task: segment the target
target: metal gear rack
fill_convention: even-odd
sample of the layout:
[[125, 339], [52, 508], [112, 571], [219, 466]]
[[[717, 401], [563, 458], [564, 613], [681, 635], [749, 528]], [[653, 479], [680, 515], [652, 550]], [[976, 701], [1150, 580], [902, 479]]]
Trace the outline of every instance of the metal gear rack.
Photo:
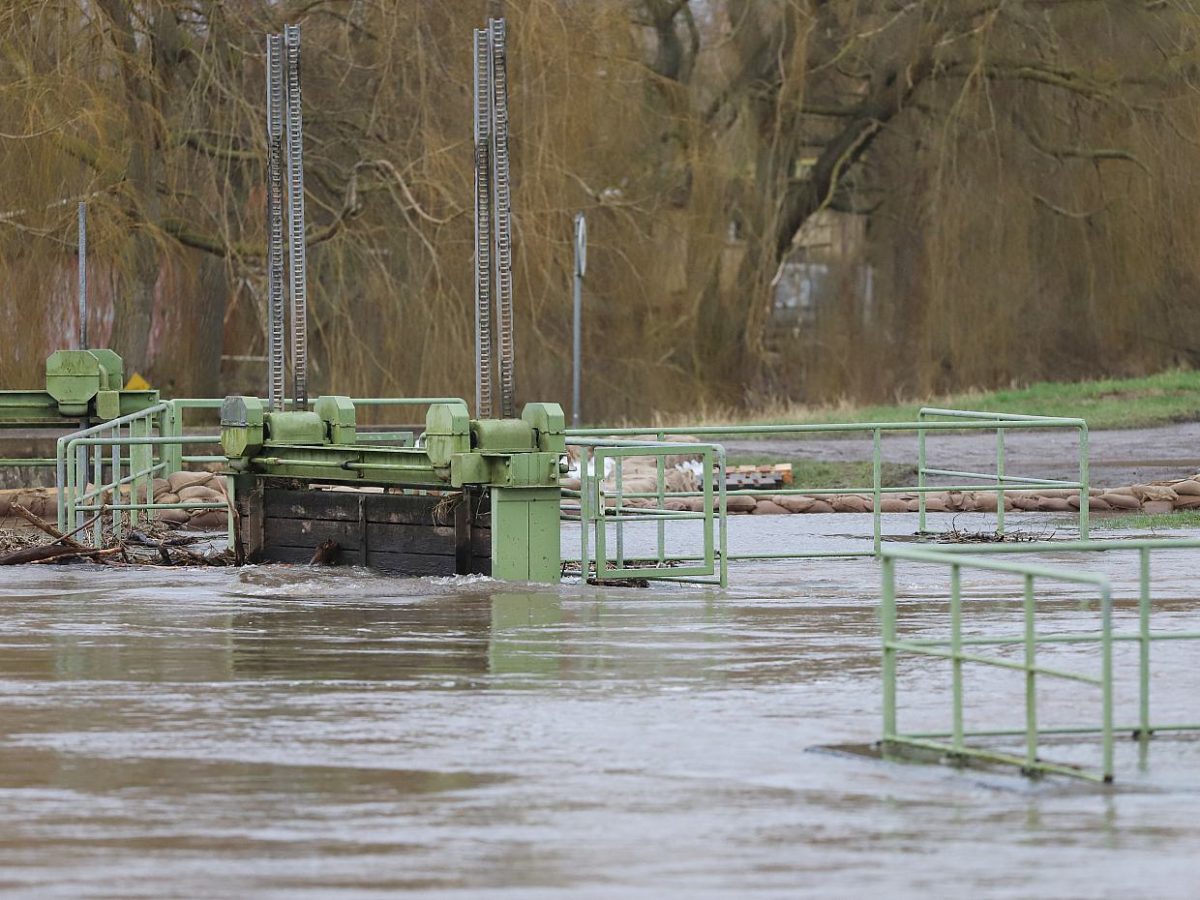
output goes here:
[[[486, 419], [493, 414], [493, 382], [499, 381], [501, 418], [515, 417], [515, 353], [511, 237], [511, 207], [509, 165], [506, 54], [506, 26], [503, 18], [489, 19], [485, 28], [474, 31], [475, 239], [474, 275], [476, 334], [476, 415]], [[492, 298], [497, 300], [493, 313]]]

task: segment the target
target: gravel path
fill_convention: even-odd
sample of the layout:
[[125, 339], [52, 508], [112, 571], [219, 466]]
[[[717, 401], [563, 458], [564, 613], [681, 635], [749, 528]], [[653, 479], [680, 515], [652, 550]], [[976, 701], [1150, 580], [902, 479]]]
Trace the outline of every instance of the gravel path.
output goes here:
[[[1186, 477], [1200, 472], [1200, 421], [1142, 429], [1093, 431], [1089, 435], [1092, 486], [1111, 487]], [[1007, 431], [1005, 439], [1007, 473], [1070, 480], [1078, 475], [1078, 438], [1076, 432], [1065, 429], [1048, 429], [1040, 431]], [[778, 455], [781, 459], [806, 458], [823, 461], [870, 461], [872, 449], [871, 438], [834, 438], [746, 440], [719, 440], [731, 455]], [[991, 432], [934, 434], [927, 438], [927, 463], [933, 467], [981, 472], [995, 472], [995, 435]], [[884, 462], [916, 464], [918, 439], [911, 433], [885, 434], [882, 440]]]

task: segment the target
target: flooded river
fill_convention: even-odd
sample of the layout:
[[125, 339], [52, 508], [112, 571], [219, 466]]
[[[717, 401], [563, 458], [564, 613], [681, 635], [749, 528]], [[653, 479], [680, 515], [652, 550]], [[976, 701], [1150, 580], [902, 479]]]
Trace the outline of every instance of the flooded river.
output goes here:
[[[1157, 739], [1140, 760], [1133, 741], [1119, 745], [1117, 786], [884, 761], [840, 747], [869, 745], [880, 733], [878, 569], [869, 559], [741, 566], [729, 591], [694, 586], [530, 588], [478, 579], [394, 579], [359, 570], [252, 567], [241, 570], [121, 571], [86, 567], [30, 567], [3, 573], [0, 677], [0, 889], [16, 896], [106, 897], [487, 896], [514, 897], [1195, 897], [1200, 895], [1200, 741]], [[1156, 716], [1200, 718], [1200, 644], [1177, 641], [1155, 646]], [[733, 524], [744, 547], [818, 540], [798, 529], [867, 532], [869, 516], [748, 517]], [[1200, 594], [1187, 553], [1156, 566], [1162, 629], [1198, 627]], [[931, 629], [944, 618], [944, 577], [912, 565], [902, 571], [903, 623]], [[917, 718], [936, 720], [950, 703], [944, 664], [931, 660], [904, 672], [902, 691]], [[972, 705], [985, 719], [1023, 710], [1020, 683], [1001, 674], [968, 683]], [[1046, 615], [1068, 625], [1089, 614], [1074, 590], [1055, 589], [1045, 599]], [[1137, 584], [1131, 557], [1109, 556], [1086, 565], [1112, 575], [1123, 597]], [[979, 626], [1012, 627], [1013, 607], [976, 605]], [[1076, 710], [1084, 699], [1047, 693], [1047, 717]], [[971, 576], [967, 593], [992, 591], [984, 577]], [[889, 530], [913, 530], [903, 517], [889, 517]]]

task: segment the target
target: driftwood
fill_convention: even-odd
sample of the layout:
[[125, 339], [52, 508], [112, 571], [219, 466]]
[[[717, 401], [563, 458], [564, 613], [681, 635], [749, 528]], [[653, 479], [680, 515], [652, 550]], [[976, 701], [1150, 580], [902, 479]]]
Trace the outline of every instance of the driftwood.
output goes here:
[[101, 513], [77, 528], [69, 534], [65, 535], [56, 528], [20, 504], [15, 503], [10, 506], [12, 511], [42, 531], [56, 539], [56, 543], [61, 543], [76, 549], [89, 549], [73, 539], [73, 536], [94, 523]]
[[119, 547], [99, 549], [63, 546], [59, 544], [51, 544], [22, 548], [0, 555], [0, 566], [61, 561], [74, 558], [96, 558], [121, 552], [123, 548]]
[[[13, 504], [11, 508], [13, 512], [53, 539], [49, 544], [19, 548], [0, 556], [0, 566], [41, 563], [63, 562], [74, 559], [87, 559], [97, 562], [107, 562], [109, 557], [120, 557], [112, 562], [138, 563], [154, 565], [226, 565], [229, 559], [227, 552], [210, 556], [188, 550], [185, 545], [200, 541], [200, 537], [173, 537], [156, 539], [140, 531], [133, 531], [123, 539], [115, 539], [114, 545], [103, 548], [92, 548], [74, 540], [73, 536], [91, 526], [104, 514], [104, 510], [67, 535], [20, 504]], [[158, 552], [155, 558], [131, 557], [129, 548], [140, 546], [152, 548]]]

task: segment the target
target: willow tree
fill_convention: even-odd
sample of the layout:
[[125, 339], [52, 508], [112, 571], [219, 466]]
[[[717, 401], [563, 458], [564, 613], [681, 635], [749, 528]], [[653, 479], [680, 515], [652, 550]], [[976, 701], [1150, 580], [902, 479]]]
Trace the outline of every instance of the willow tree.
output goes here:
[[[0, 3], [0, 163], [0, 272], [5, 320], [30, 325], [0, 356], [0, 379], [33, 384], [44, 352], [71, 341], [74, 202], [87, 198], [91, 223], [94, 334], [175, 394], [261, 388], [253, 379], [219, 383], [221, 357], [261, 355], [264, 232], [263, 37], [291, 21], [303, 24], [313, 389], [355, 393], [471, 392], [470, 31], [490, 12], [509, 17], [519, 394], [528, 399], [567, 395], [571, 216], [585, 210], [591, 233], [585, 338], [588, 413], [604, 418], [772, 394], [817, 399], [1151, 368], [1196, 354], [1183, 335], [1194, 323], [1198, 192], [1190, 158], [1200, 141], [1200, 111], [1194, 90], [1198, 18], [1190, 0], [540, 0], [415, 2], [318, 0], [9, 0]], [[877, 274], [872, 318], [855, 320], [850, 295], [785, 346], [766, 351], [776, 281], [808, 225], [833, 212], [862, 221], [861, 262]]]
[[[1188, 158], [1196, 145], [1198, 12], [1191, 0], [1140, 3], [1123, 0], [733, 0], [717, 5], [684, 0], [643, 0], [633, 4], [634, 20], [650, 37], [646, 61], [663, 86], [664, 108], [683, 113], [691, 129], [671, 127], [682, 153], [724, 174], [724, 218], [744, 239], [746, 251], [736, 283], [741, 306], [717, 296], [719, 277], [709, 276], [710, 309], [725, 325], [703, 345], [715, 375], [740, 386], [822, 397], [995, 383], [1026, 375], [1075, 376], [1175, 360], [1137, 337], [1137, 322], [1161, 336], [1168, 307], [1179, 313], [1178, 284], [1195, 282], [1192, 261], [1166, 249], [1195, 240], [1194, 216], [1179, 209], [1197, 186]], [[865, 253], [884, 275], [878, 286], [885, 314], [870, 334], [850, 340], [827, 325], [797, 347], [798, 365], [772, 369], [762, 351], [774, 280], [808, 222], [825, 209], [864, 216], [868, 237]], [[696, 166], [682, 165], [679, 184], [697, 187]]]

